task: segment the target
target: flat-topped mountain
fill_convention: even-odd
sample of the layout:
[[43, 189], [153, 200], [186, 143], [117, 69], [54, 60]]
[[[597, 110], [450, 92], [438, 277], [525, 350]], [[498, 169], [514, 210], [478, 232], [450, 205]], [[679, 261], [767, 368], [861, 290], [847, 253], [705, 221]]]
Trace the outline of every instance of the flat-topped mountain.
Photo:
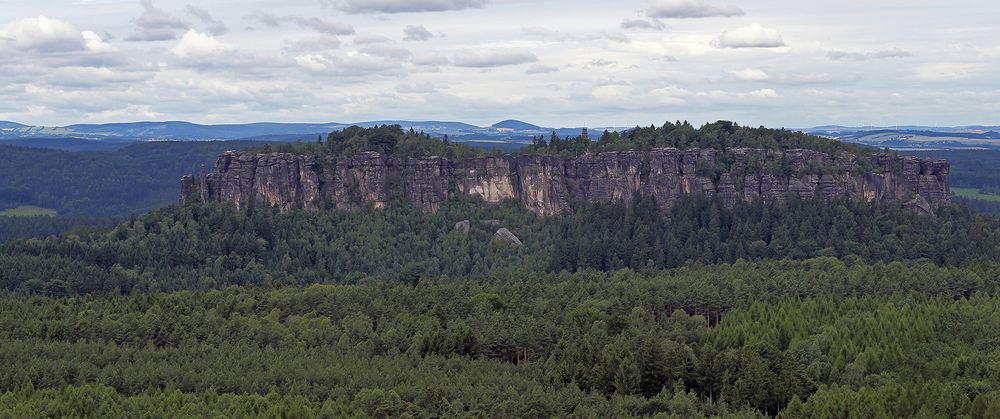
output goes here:
[[[701, 194], [717, 198], [729, 208], [739, 201], [781, 202], [794, 198], [811, 198], [897, 201], [926, 214], [949, 204], [948, 162], [865, 152], [824, 139], [769, 130], [743, 128], [727, 122], [697, 130], [681, 124], [628, 132], [624, 138], [605, 134], [598, 142], [583, 138], [546, 141], [540, 138], [524, 154], [495, 156], [472, 154], [465, 146], [445, 143], [414, 133], [404, 134], [398, 127], [354, 128], [331, 134], [326, 144], [301, 145], [292, 152], [227, 152], [221, 155], [212, 172], [182, 178], [181, 202], [232, 202], [241, 207], [260, 205], [313, 209], [326, 200], [340, 208], [383, 207], [393, 196], [401, 196], [425, 212], [436, 212], [444, 201], [461, 196], [474, 196], [489, 204], [514, 199], [539, 216], [569, 213], [575, 205], [620, 200], [629, 202], [636, 196], [650, 196], [665, 208], [685, 196]], [[813, 149], [726, 147], [732, 144], [805, 144]], [[721, 144], [719, 148], [656, 147], [665, 144]], [[649, 150], [603, 151], [643, 143]]]

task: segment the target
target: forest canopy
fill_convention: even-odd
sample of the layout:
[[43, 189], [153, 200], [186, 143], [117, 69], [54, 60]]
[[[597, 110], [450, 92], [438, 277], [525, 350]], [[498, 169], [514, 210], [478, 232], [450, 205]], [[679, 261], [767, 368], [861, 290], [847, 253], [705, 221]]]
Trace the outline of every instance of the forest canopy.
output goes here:
[[[714, 264], [741, 260], [802, 259], [824, 256], [879, 262], [927, 260], [944, 267], [1000, 258], [1000, 221], [959, 208], [942, 209], [937, 217], [921, 216], [893, 204], [850, 201], [794, 200], [784, 205], [740, 202], [731, 210], [709, 197], [685, 199], [664, 212], [652, 198], [638, 198], [630, 207], [621, 202], [581, 206], [565, 217], [537, 217], [513, 202], [500, 207], [483, 206], [476, 201], [451, 201], [435, 214], [425, 214], [404, 201], [394, 201], [384, 210], [344, 211], [328, 207], [315, 212], [301, 210], [284, 213], [268, 207], [243, 212], [228, 204], [171, 206], [125, 222], [109, 232], [82, 231], [60, 237], [20, 240], [0, 248], [0, 288], [53, 295], [216, 288], [231, 285], [286, 285], [316, 283], [356, 283], [366, 278], [408, 282], [419, 276], [459, 278], [506, 270], [520, 273], [632, 269], [665, 269], [694, 264]], [[525, 245], [513, 246], [493, 237], [499, 227], [509, 228]], [[455, 229], [455, 222], [472, 221], [468, 235]]]
[[129, 417], [197, 411], [226, 415], [413, 417], [646, 417], [656, 415], [747, 417], [848, 417], [848, 412], [872, 412], [872, 417], [995, 417], [1000, 411], [1000, 377], [996, 373], [996, 336], [1000, 333], [997, 265], [941, 268], [928, 263], [870, 265], [821, 258], [800, 262], [761, 262], [684, 268], [662, 273], [630, 271], [516, 275], [496, 273], [477, 278], [419, 284], [319, 285], [270, 289], [237, 286], [215, 291], [59, 298], [0, 296], [0, 358], [17, 367], [0, 369], [0, 415]]
[[872, 151], [863, 147], [785, 129], [753, 128], [726, 121], [711, 122], [697, 129], [688, 122], [667, 122], [661, 126], [637, 127], [620, 133], [605, 131], [597, 139], [580, 136], [573, 138], [560, 138], [553, 134], [550, 138], [538, 137], [523, 153], [576, 155], [609, 151], [622, 151], [633, 150], [648, 151], [653, 149], [670, 147], [679, 149], [708, 148], [723, 150], [735, 148], [756, 148], [773, 150], [808, 149], [829, 153], [846, 152], [857, 154], [863, 154]]
[[384, 155], [406, 157], [425, 157], [436, 156], [450, 158], [464, 158], [484, 155], [483, 151], [462, 143], [450, 142], [446, 136], [442, 139], [434, 138], [427, 134], [416, 132], [412, 129], [405, 131], [398, 125], [382, 125], [369, 128], [354, 126], [329, 133], [325, 141], [321, 136], [314, 142], [306, 142], [286, 143], [274, 145], [270, 144], [250, 149], [251, 152], [277, 152], [338, 157], [349, 157], [365, 152], [376, 152]]
[[[711, 148], [722, 150], [734, 148], [758, 148], [775, 150], [798, 149], [810, 149], [831, 153], [844, 152], [863, 154], [867, 149], [833, 140], [783, 129], [752, 128], [725, 121], [706, 124], [699, 129], [686, 122], [668, 122], [661, 126], [638, 127], [620, 132], [604, 132], [597, 138], [579, 136], [561, 138], [554, 133], [548, 138], [542, 136], [533, 140], [531, 144], [514, 153], [533, 154], [557, 154], [571, 156], [592, 153], [633, 150], [648, 151], [653, 149], [670, 147], [682, 149]], [[462, 158], [482, 155], [484, 151], [456, 142], [449, 141], [447, 135], [439, 139], [412, 130], [404, 131], [399, 125], [385, 125], [368, 128], [354, 126], [330, 133], [326, 139], [319, 138], [314, 142], [302, 142], [258, 147], [251, 150], [258, 152], [285, 152], [299, 154], [331, 155], [337, 157], [349, 156], [364, 152], [370, 152], [407, 157], [420, 157], [437, 156], [453, 158]]]

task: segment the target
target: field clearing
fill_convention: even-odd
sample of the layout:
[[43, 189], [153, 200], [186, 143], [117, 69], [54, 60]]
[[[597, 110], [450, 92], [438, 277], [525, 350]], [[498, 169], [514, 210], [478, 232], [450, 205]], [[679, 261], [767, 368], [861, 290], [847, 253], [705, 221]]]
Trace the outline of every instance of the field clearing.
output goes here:
[[963, 198], [983, 200], [993, 202], [1000, 202], [1000, 195], [984, 194], [980, 193], [978, 189], [972, 188], [951, 188], [952, 193], [958, 196]]
[[0, 217], [17, 217], [40, 216], [53, 216], [57, 215], [57, 211], [52, 209], [44, 208], [35, 206], [26, 205], [3, 211], [0, 211]]

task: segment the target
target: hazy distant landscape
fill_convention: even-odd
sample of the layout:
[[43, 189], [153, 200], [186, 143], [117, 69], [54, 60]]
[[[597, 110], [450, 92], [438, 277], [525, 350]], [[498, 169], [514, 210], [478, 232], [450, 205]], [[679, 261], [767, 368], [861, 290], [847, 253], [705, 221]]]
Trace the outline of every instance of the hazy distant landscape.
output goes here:
[[[577, 136], [584, 127], [568, 128], [546, 128], [515, 120], [506, 120], [487, 127], [480, 127], [460, 122], [418, 121], [371, 121], [354, 123], [300, 124], [287, 123], [283, 124], [261, 123], [226, 125], [202, 125], [175, 121], [126, 123], [122, 124], [74, 125], [63, 127], [47, 127], [29, 126], [8, 122], [0, 122], [0, 144], [72, 150], [109, 150], [119, 148], [130, 142], [153, 141], [212, 141], [233, 140], [293, 142], [297, 140], [311, 141], [332, 131], [341, 130], [350, 126], [373, 127], [381, 125], [399, 125], [407, 130], [411, 129], [440, 138], [446, 136], [455, 141], [462, 141], [510, 149], [529, 144], [532, 138], [542, 135]], [[618, 131], [629, 127], [597, 127], [591, 129], [598, 135], [605, 130]]]
[[[460, 122], [420, 121], [370, 121], [354, 123], [299, 124], [289, 123], [278, 124], [262, 123], [219, 125], [202, 125], [175, 121], [126, 123], [122, 124], [74, 125], [63, 127], [46, 127], [30, 126], [9, 122], [0, 122], [0, 144], [79, 151], [114, 150], [133, 142], [154, 141], [214, 141], [235, 140], [280, 142], [311, 141], [331, 131], [343, 129], [353, 125], [368, 127], [383, 125], [398, 125], [439, 138], [446, 136], [453, 141], [465, 142], [495, 149], [512, 150], [528, 145], [538, 135], [568, 137], [579, 135], [584, 127], [562, 128], [543, 127], [516, 120], [505, 120], [484, 128]], [[980, 126], [958, 127], [857, 127], [822, 126], [795, 130], [866, 146], [899, 150], [934, 150], [967, 149], [1000, 150], [1000, 127]], [[635, 127], [587, 127], [596, 137], [605, 131], [623, 131]]]

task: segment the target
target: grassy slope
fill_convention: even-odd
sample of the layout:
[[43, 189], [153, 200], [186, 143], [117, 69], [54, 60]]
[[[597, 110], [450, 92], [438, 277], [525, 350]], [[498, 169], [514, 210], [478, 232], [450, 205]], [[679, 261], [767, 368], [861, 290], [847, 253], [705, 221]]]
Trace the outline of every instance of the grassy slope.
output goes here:
[[16, 217], [41, 216], [54, 216], [58, 214], [56, 210], [29, 205], [24, 205], [15, 208], [3, 211], [0, 211], [0, 216]]
[[971, 199], [976, 199], [988, 201], [993, 202], [1000, 202], [1000, 195], [984, 194], [980, 193], [978, 189], [972, 188], [951, 188], [951, 191], [956, 195], [960, 197]]

